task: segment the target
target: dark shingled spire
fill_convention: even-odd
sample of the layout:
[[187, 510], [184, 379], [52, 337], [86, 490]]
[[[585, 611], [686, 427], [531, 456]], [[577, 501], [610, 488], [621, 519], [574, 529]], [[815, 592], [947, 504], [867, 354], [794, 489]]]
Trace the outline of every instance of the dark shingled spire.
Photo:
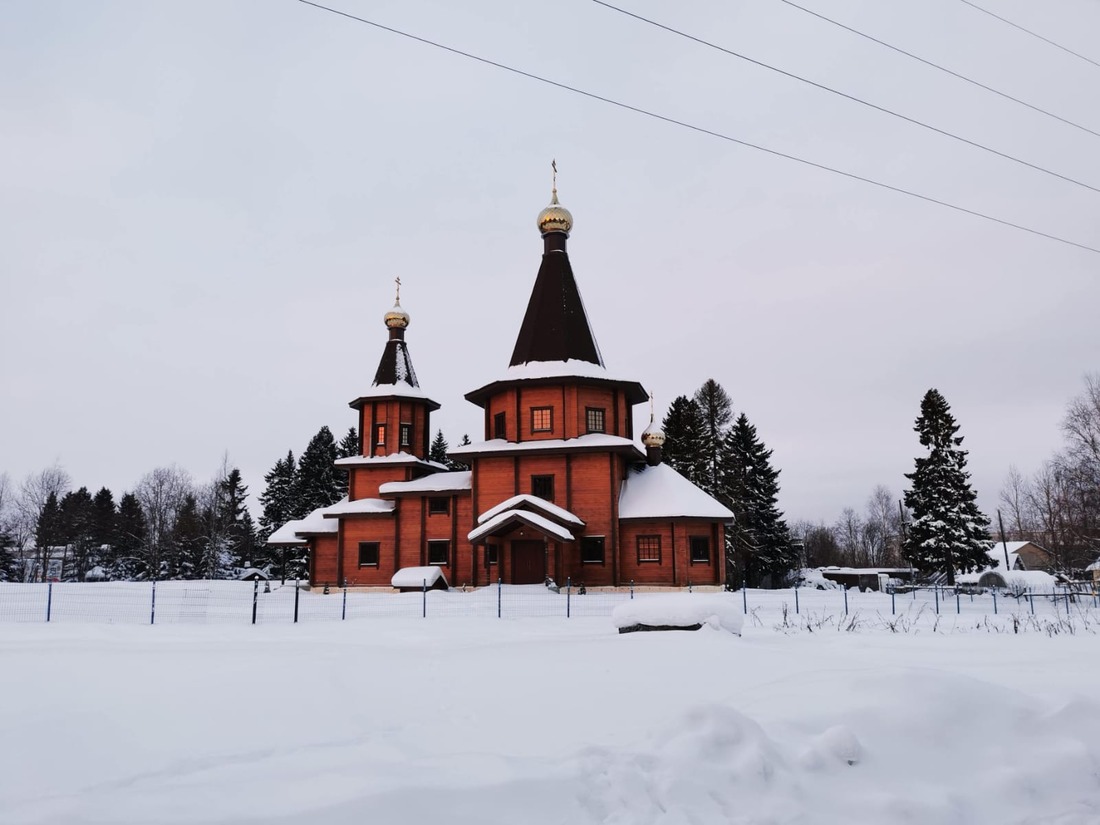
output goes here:
[[512, 366], [534, 361], [548, 362], [553, 361], [580, 360], [603, 366], [602, 358], [592, 332], [570, 264], [566, 250], [566, 232], [550, 231], [543, 235], [545, 248], [542, 261], [510, 362]]
[[404, 383], [414, 387], [419, 386], [404, 337], [404, 328], [390, 328], [390, 337], [386, 344], [374, 378], [374, 385], [387, 385]]

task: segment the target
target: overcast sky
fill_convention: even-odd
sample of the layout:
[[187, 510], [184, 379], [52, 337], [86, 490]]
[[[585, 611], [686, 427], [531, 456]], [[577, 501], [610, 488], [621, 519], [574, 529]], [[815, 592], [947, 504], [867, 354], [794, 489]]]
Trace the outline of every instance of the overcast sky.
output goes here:
[[[462, 395], [505, 370], [542, 253], [534, 218], [549, 199], [551, 158], [558, 159], [560, 200], [574, 213], [571, 261], [607, 367], [655, 392], [659, 411], [713, 376], [756, 425], [782, 471], [781, 505], [790, 517], [833, 520], [845, 505], [861, 507], [876, 483], [899, 493], [920, 449], [912, 429], [924, 391], [937, 386], [960, 421], [980, 502], [990, 512], [1010, 464], [1032, 472], [1060, 445], [1059, 419], [1086, 372], [1100, 370], [1100, 257], [582, 98], [290, 1], [5, 2], [0, 20], [0, 468], [15, 480], [58, 461], [79, 485], [124, 491], [155, 466], [176, 462], [202, 480], [212, 477], [226, 451], [258, 496], [264, 472], [289, 448], [299, 453], [322, 423], [338, 435], [356, 422], [347, 402], [370, 384], [387, 334], [381, 322], [399, 275], [411, 320], [407, 338], [421, 385], [443, 406], [432, 418], [454, 445], [465, 431], [480, 439], [481, 415]], [[676, 118], [1100, 247], [1100, 195], [927, 132], [652, 28], [585, 0], [548, 3], [332, 0], [340, 9]], [[1100, 139], [1011, 104], [806, 16], [776, 0], [669, 3], [621, 0], [628, 8], [1100, 187]], [[1100, 70], [999, 23], [956, 0], [804, 0], [821, 12], [1100, 131]], [[1096, 58], [1100, 5], [1089, 0], [985, 0], [990, 8]]]

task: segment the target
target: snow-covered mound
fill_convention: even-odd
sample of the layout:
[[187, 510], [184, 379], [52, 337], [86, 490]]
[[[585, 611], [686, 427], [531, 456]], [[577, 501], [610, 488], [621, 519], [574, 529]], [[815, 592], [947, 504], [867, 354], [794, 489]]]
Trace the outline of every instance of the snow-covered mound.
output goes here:
[[621, 632], [634, 628], [694, 628], [705, 625], [740, 635], [743, 622], [743, 606], [735, 599], [724, 595], [688, 594], [679, 593], [642, 596], [617, 606], [612, 613], [612, 621]]
[[411, 567], [399, 569], [391, 579], [391, 586], [398, 589], [421, 588], [425, 585], [430, 589], [441, 586], [446, 589], [448, 585], [440, 566], [425, 566], [423, 567]]

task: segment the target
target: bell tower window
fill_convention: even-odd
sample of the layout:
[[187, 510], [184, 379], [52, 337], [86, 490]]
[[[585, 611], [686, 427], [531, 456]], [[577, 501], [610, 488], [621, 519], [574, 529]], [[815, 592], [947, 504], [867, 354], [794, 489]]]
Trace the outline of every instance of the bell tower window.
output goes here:
[[551, 432], [553, 429], [553, 407], [536, 407], [531, 409], [531, 428], [532, 432]]

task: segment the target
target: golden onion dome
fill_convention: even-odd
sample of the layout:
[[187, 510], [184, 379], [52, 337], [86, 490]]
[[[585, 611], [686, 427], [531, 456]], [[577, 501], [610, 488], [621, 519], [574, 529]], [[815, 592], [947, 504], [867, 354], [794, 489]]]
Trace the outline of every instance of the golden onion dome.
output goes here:
[[644, 446], [649, 447], [661, 447], [665, 443], [666, 437], [664, 431], [652, 420], [649, 425], [641, 435], [641, 440]]
[[409, 315], [400, 305], [398, 301], [384, 316], [384, 322], [387, 328], [393, 329], [396, 328], [404, 329], [409, 325], [410, 319]]
[[551, 203], [539, 213], [537, 220], [538, 228], [542, 234], [553, 232], [562, 232], [568, 235], [573, 225], [573, 218], [569, 210], [559, 204], [556, 187], [552, 191]]

